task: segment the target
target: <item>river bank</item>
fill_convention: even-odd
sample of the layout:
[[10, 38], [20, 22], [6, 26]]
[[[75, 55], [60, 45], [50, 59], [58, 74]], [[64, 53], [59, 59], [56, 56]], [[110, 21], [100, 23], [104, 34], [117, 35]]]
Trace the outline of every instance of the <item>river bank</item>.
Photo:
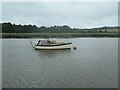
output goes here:
[[39, 38], [37, 37], [44, 38], [49, 38], [51, 36], [53, 38], [65, 38], [80, 37], [119, 37], [119, 34], [117, 33], [0, 33], [0, 37], [3, 38]]

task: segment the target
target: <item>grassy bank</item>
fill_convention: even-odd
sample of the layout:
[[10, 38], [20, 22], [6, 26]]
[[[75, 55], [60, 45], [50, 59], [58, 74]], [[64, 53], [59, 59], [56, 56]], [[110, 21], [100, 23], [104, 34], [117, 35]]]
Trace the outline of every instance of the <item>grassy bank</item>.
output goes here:
[[37, 37], [44, 38], [49, 38], [51, 36], [53, 38], [64, 38], [79, 37], [118, 37], [119, 36], [118, 33], [2, 33], [1, 32], [0, 37], [5, 38], [39, 38]]

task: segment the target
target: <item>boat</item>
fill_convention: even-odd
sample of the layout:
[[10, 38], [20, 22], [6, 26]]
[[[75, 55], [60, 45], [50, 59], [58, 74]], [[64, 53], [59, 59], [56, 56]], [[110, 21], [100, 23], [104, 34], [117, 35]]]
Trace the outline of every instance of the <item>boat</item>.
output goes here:
[[71, 46], [72, 42], [65, 42], [61, 41], [63, 42], [54, 40], [46, 39], [48, 40], [38, 40], [38, 41], [33, 47], [37, 50], [60, 50], [67, 49], [71, 49], [72, 45]]

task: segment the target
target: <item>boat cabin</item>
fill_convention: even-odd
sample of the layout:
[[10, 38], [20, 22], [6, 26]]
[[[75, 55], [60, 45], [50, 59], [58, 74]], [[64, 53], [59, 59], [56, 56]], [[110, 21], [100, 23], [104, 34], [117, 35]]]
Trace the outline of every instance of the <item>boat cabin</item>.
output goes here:
[[48, 40], [39, 40], [37, 44], [38, 45], [47, 45], [52, 44], [56, 44], [56, 41]]

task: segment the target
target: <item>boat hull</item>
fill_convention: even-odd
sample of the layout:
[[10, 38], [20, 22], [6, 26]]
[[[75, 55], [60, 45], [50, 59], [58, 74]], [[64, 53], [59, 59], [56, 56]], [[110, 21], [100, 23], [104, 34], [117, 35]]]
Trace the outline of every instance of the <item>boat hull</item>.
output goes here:
[[54, 46], [35, 46], [35, 49], [38, 50], [58, 50], [71, 49], [71, 44], [66, 44], [68, 45], [64, 45]]

